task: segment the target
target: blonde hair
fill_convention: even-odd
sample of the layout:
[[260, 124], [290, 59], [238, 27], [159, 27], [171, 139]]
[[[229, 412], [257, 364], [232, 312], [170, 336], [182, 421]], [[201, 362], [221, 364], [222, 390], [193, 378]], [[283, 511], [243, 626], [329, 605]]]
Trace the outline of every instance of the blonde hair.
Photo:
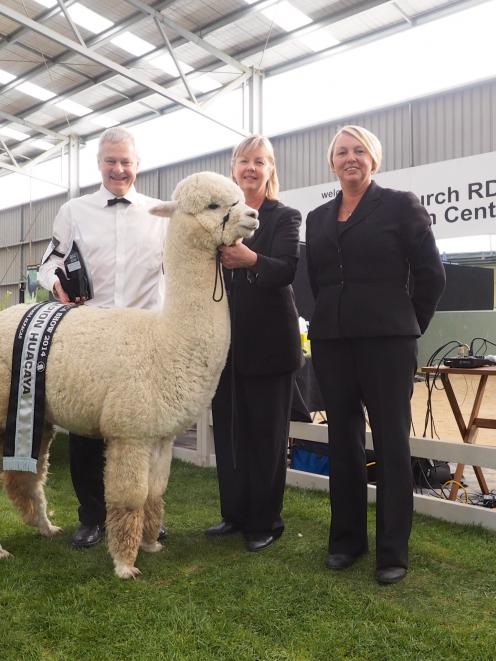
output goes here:
[[275, 161], [273, 146], [269, 139], [259, 134], [255, 134], [246, 138], [233, 149], [231, 161], [231, 175], [234, 181], [234, 176], [233, 171], [236, 159], [242, 155], [255, 149], [260, 147], [265, 150], [268, 159], [272, 167], [266, 188], [266, 198], [277, 201], [279, 192], [279, 183]]
[[358, 140], [366, 150], [371, 157], [373, 166], [372, 171], [377, 172], [380, 167], [382, 159], [382, 147], [378, 138], [371, 132], [363, 127], [352, 125], [347, 125], [339, 129], [334, 136], [329, 146], [327, 153], [327, 160], [332, 170], [333, 166], [332, 160], [333, 158], [335, 145], [338, 138], [344, 133], [349, 135]]

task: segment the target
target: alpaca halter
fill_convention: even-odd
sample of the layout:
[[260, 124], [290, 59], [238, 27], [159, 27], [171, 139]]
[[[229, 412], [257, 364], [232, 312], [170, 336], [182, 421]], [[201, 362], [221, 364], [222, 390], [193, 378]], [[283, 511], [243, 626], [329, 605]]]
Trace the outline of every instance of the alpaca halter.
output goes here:
[[[216, 267], [214, 287], [212, 297], [215, 302], [220, 302], [224, 295], [224, 285], [222, 276], [221, 271], [221, 254], [217, 248], [216, 259]], [[227, 212], [224, 216], [222, 220], [222, 228], [221, 239], [223, 234], [225, 227], [229, 219], [232, 208], [238, 204], [238, 200], [229, 207]], [[218, 285], [219, 281], [221, 289], [219, 298], [216, 297], [216, 293]]]

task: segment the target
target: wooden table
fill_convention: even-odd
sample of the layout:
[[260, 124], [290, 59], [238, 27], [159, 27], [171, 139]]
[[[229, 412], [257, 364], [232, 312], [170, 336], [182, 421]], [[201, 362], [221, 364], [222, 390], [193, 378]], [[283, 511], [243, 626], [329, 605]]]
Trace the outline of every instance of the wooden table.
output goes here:
[[[489, 376], [496, 376], [496, 366], [476, 368], [455, 368], [443, 366], [423, 367], [422, 372], [429, 374], [439, 373], [459, 430], [464, 443], [474, 444], [479, 428], [496, 429], [496, 418], [482, 418], [478, 416], [487, 382]], [[477, 391], [469, 418], [468, 423], [464, 421], [457, 399], [450, 381], [450, 375], [462, 375], [479, 376], [479, 381]], [[464, 464], [458, 464], [454, 476], [454, 480], [450, 491], [449, 500], [455, 501], [463, 473]], [[489, 493], [486, 481], [480, 467], [472, 466], [483, 494]]]

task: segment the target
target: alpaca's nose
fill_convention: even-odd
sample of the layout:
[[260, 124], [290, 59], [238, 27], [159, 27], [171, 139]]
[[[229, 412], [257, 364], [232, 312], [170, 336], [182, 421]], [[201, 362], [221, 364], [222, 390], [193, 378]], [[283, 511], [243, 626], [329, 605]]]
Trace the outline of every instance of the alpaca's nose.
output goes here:
[[250, 217], [257, 219], [258, 215], [258, 212], [255, 210], [249, 210], [251, 211], [247, 212], [247, 215]]

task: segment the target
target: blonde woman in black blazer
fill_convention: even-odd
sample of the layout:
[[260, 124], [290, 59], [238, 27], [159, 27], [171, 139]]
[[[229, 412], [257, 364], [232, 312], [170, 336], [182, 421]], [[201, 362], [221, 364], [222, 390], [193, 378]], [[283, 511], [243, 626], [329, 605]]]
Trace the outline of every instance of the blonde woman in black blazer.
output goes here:
[[294, 371], [301, 366], [302, 357], [297, 314], [291, 284], [294, 278], [299, 252], [299, 228], [302, 218], [299, 212], [280, 203], [277, 198], [279, 188], [272, 144], [262, 136], [250, 136], [234, 149], [232, 160], [232, 176], [244, 192], [247, 204], [259, 210], [260, 226], [252, 238], [234, 246], [221, 248], [226, 288], [229, 294], [232, 333], [230, 353], [212, 404], [214, 435], [222, 520], [205, 531], [210, 536], [220, 537], [236, 532], [243, 533], [248, 551], [257, 551], [267, 548], [282, 534], [284, 527], [281, 515], [285, 482], [288, 433]]
[[406, 575], [413, 506], [413, 484], [409, 446], [411, 415], [410, 402], [416, 368], [417, 338], [427, 329], [445, 285], [445, 274], [431, 229], [430, 217], [413, 194], [379, 187], [372, 179], [381, 162], [381, 146], [377, 137], [362, 127], [346, 126], [336, 134], [328, 149], [328, 162], [341, 183], [341, 191], [334, 200], [308, 213], [306, 229], [308, 272], [316, 303], [309, 330], [314, 365], [325, 403], [329, 427], [331, 522], [327, 566], [332, 569], [345, 569], [368, 550], [367, 531], [367, 487], [365, 461], [365, 407], [372, 432], [377, 465], [376, 546], [376, 579], [383, 584], [398, 582]]

